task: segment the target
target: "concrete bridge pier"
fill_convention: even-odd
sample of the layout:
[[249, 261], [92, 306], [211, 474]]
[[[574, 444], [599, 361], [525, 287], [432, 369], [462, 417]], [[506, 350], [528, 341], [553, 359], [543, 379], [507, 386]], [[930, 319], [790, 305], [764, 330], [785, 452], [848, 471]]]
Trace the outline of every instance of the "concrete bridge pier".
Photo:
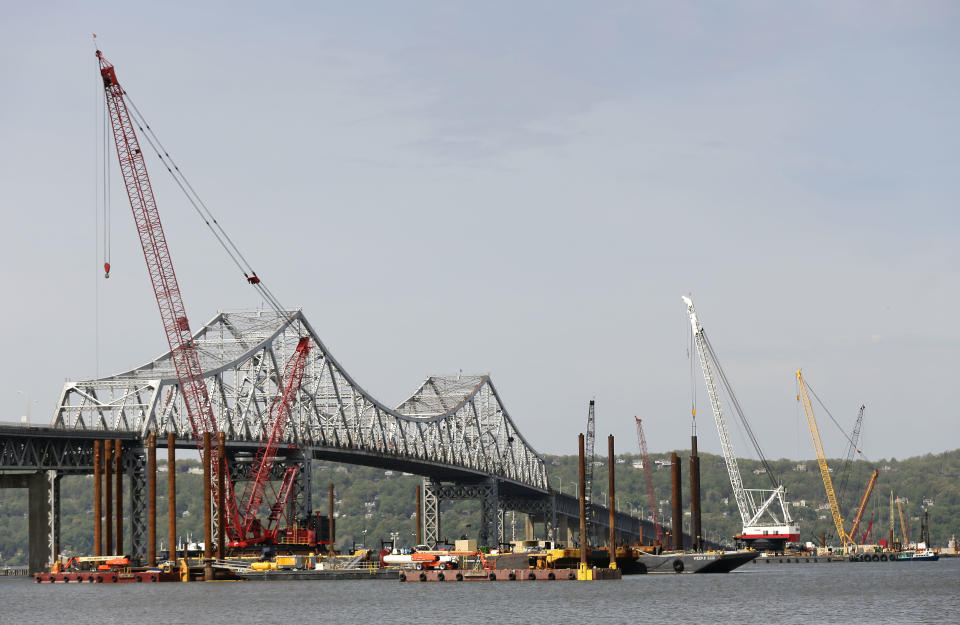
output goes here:
[[49, 470], [30, 473], [0, 475], [0, 488], [28, 488], [28, 565], [30, 573], [47, 571], [59, 553], [60, 541], [60, 481], [61, 477], [57, 471]]

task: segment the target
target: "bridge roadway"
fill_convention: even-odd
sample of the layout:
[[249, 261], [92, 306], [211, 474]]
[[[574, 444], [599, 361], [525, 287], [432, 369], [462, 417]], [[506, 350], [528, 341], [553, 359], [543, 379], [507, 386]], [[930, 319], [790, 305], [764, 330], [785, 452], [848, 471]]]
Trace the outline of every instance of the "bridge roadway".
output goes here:
[[[426, 542], [441, 540], [440, 502], [453, 499], [478, 499], [481, 507], [480, 543], [492, 546], [503, 540], [503, 510], [525, 512], [544, 527], [543, 536], [570, 541], [569, 527], [579, 525], [577, 500], [554, 492], [549, 487], [544, 460], [518, 431], [488, 375], [430, 376], [411, 396], [394, 409], [383, 405], [356, 383], [331, 354], [301, 312], [244, 311], [219, 313], [194, 335], [218, 430], [226, 433], [229, 465], [234, 480], [244, 479], [249, 462], [236, 461], [252, 456], [269, 426], [270, 406], [282, 377], [284, 365], [301, 337], [309, 336], [313, 345], [285, 434], [283, 460], [274, 466], [280, 474], [291, 462], [300, 465], [293, 503], [298, 516], [312, 509], [309, 465], [314, 459], [372, 466], [423, 476], [423, 529]], [[93, 473], [93, 440], [123, 439], [123, 468], [129, 482], [130, 554], [141, 558], [146, 552], [146, 486], [144, 442], [148, 433], [157, 433], [161, 445], [172, 432], [179, 448], [197, 448], [169, 353], [133, 370], [99, 379], [66, 382], [49, 428], [0, 427], [0, 473], [20, 484], [32, 478], [31, 494], [47, 491], [47, 516], [30, 525], [46, 526], [47, 554], [59, 551], [59, 478], [64, 475]], [[616, 519], [617, 533], [624, 541], [640, 540], [645, 521], [618, 512]], [[597, 506], [596, 525], [605, 536], [609, 515], [603, 506]], [[22, 478], [31, 473], [42, 477]]]

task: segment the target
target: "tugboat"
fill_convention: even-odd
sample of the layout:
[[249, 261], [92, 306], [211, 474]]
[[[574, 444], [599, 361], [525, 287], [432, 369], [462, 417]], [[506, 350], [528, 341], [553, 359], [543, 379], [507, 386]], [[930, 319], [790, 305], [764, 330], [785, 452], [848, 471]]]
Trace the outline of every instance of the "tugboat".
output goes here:
[[900, 555], [899, 560], [902, 561], [909, 561], [913, 562], [922, 561], [939, 561], [939, 554], [929, 548], [924, 549], [911, 552], [906, 552]]

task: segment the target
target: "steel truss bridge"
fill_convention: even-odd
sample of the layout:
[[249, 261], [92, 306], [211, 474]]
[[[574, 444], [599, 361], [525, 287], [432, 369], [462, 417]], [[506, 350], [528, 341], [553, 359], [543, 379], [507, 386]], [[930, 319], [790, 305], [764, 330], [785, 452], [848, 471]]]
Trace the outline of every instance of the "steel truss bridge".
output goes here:
[[[298, 517], [312, 510], [310, 477], [312, 460], [327, 460], [403, 471], [423, 476], [423, 528], [425, 541], [432, 544], [441, 540], [440, 503], [445, 500], [477, 499], [481, 509], [480, 543], [493, 546], [502, 541], [504, 510], [523, 512], [544, 525], [546, 537], [569, 542], [580, 514], [575, 498], [555, 493], [549, 486], [544, 460], [518, 431], [488, 375], [429, 377], [410, 397], [394, 408], [387, 407], [357, 384], [329, 352], [300, 310], [282, 313], [259, 311], [221, 312], [194, 335], [219, 431], [226, 433], [228, 465], [234, 481], [244, 479], [250, 463], [241, 462], [259, 447], [286, 363], [301, 337], [309, 335], [314, 343], [285, 434], [282, 457], [273, 467], [278, 476], [291, 464], [299, 465], [293, 504]], [[123, 438], [123, 465], [130, 489], [131, 555], [143, 557], [146, 552], [146, 488], [144, 439], [155, 432], [161, 445], [169, 432], [175, 434], [178, 448], [197, 447], [169, 353], [133, 370], [100, 379], [66, 382], [49, 428], [0, 427], [0, 473], [40, 471], [45, 484], [30, 482], [31, 493], [45, 491], [48, 554], [59, 552], [59, 476], [93, 473], [93, 440]], [[617, 533], [625, 540], [640, 539], [645, 522], [619, 512], [616, 517]], [[608, 526], [608, 511], [597, 505], [597, 532]]]

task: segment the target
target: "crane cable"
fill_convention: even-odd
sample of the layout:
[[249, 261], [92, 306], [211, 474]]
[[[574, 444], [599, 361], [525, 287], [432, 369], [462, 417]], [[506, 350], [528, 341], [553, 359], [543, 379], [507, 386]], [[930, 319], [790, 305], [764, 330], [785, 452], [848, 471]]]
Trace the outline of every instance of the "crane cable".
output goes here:
[[780, 485], [780, 479], [766, 458], [762, 450], [750, 424], [746, 417], [727, 377], [704, 330], [701, 327], [700, 332], [707, 351], [716, 368], [718, 377], [726, 391], [737, 418], [734, 422], [737, 426], [742, 425], [758, 456], [775, 491]]
[[103, 242], [104, 266], [105, 278], [109, 278], [111, 255], [111, 191], [110, 168], [108, 163], [110, 148], [109, 110], [104, 96], [103, 142], [103, 149], [102, 153], [103, 163], [102, 179], [103, 191]]
[[[851, 437], [843, 429], [818, 396], [807, 380], [804, 377], [804, 384], [809, 392], [816, 400], [833, 422], [837, 428], [850, 444], [854, 446], [858, 454], [863, 454]], [[799, 391], [797, 395], [799, 399]]]
[[126, 90], [123, 94], [130, 103], [133, 113], [133, 120], [159, 159], [218, 242], [241, 272], [249, 284], [253, 285], [276, 312], [283, 316], [289, 316], [289, 311], [285, 310], [276, 297], [257, 275], [252, 266], [218, 221], [158, 138]]

